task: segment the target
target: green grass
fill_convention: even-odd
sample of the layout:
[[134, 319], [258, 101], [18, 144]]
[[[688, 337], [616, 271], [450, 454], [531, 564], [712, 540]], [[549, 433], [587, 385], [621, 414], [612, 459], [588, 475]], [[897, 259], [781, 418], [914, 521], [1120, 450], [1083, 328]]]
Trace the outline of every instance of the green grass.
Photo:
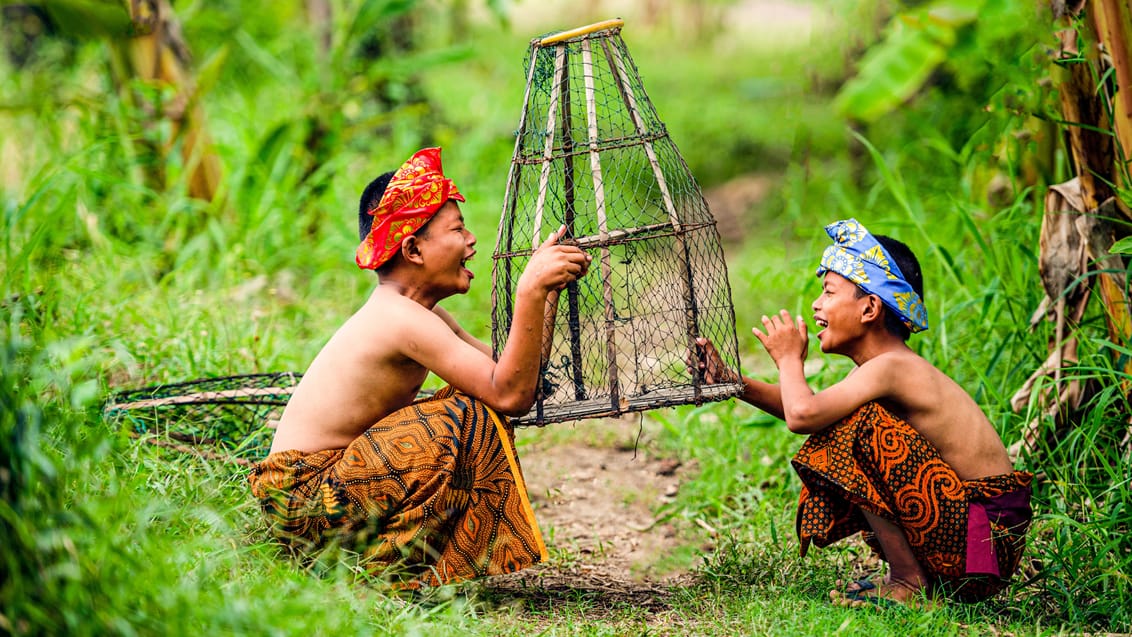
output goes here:
[[[193, 7], [188, 30], [201, 59], [228, 43], [231, 59], [204, 103], [226, 169], [225, 203], [210, 206], [185, 197], [179, 160], [169, 161], [167, 188], [145, 185], [131, 139], [142, 116], [108, 92], [103, 49], [93, 43], [20, 72], [0, 61], [0, 237], [0, 325], [4, 358], [0, 386], [0, 526], [3, 532], [0, 633], [31, 634], [830, 634], [1045, 634], [1130, 628], [1132, 554], [1127, 519], [1132, 487], [1120, 445], [1130, 404], [1116, 389], [1124, 381], [1096, 313], [1082, 329], [1082, 362], [1069, 372], [1100, 386], [1077, 426], [1058, 440], [1048, 435], [1027, 468], [1042, 472], [1028, 558], [1038, 562], [1036, 574], [992, 602], [928, 612], [865, 613], [832, 607], [824, 598], [836, 579], [858, 574], [866, 552], [853, 542], [798, 558], [792, 517], [800, 486], [788, 461], [803, 439], [743, 404], [725, 403], [650, 412], [643, 423], [663, 453], [697, 463], [700, 472], [655, 514], [692, 523], [698, 518], [721, 532], [717, 548], [703, 555], [693, 543], [672, 561], [699, 564], [691, 581], [673, 588], [658, 612], [573, 591], [545, 601], [500, 599], [479, 583], [440, 588], [412, 598], [365, 580], [351, 555], [328, 553], [310, 564], [290, 560], [272, 543], [244, 482], [244, 469], [142, 444], [100, 414], [101, 399], [113, 388], [216, 375], [303, 369], [340, 322], [362, 301], [375, 280], [352, 266], [356, 197], [370, 177], [394, 167], [424, 141], [445, 146], [445, 165], [468, 198], [465, 212], [484, 256], [491, 252], [522, 90], [522, 57], [531, 33], [476, 26], [451, 48], [437, 35], [435, 61], [421, 66], [421, 81], [431, 107], [390, 111], [376, 124], [341, 118], [332, 156], [308, 176], [303, 127], [321, 83], [343, 87], [349, 77], [322, 78], [309, 37], [295, 31], [291, 11], [253, 21], [254, 8], [235, 2], [225, 11]], [[727, 252], [745, 374], [773, 379], [773, 366], [748, 331], [761, 314], [782, 307], [805, 314], [818, 289], [813, 270], [827, 221], [851, 215], [906, 241], [922, 256], [933, 327], [913, 344], [974, 394], [1009, 443], [1036, 412], [1010, 412], [1008, 399], [1045, 356], [1051, 326], [1026, 327], [1042, 295], [1032, 245], [1040, 223], [1040, 187], [1021, 184], [1009, 206], [987, 206], [974, 176], [998, 164], [990, 149], [1028, 123], [1023, 116], [995, 115], [960, 149], [915, 123], [915, 112], [855, 142], [815, 85], [844, 71], [843, 43], [832, 34], [797, 48], [738, 40], [690, 43], [675, 56], [669, 33], [632, 28], [624, 34], [658, 112], [705, 188], [746, 172], [773, 172], [778, 191], [753, 211], [749, 240]], [[478, 278], [471, 293], [445, 303], [477, 337], [488, 338], [490, 258], [472, 262]], [[849, 369], [811, 350], [811, 383], [828, 386]], [[572, 440], [566, 426], [539, 440]], [[556, 546], [555, 560], [585, 559]]]

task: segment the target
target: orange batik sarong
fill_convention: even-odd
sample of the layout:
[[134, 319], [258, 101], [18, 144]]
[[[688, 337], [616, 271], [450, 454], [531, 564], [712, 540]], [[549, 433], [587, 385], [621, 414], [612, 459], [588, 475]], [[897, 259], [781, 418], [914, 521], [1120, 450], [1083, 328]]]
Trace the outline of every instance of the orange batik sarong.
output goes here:
[[823, 547], [863, 530], [865, 540], [884, 559], [883, 553], [862, 513], [862, 508], [901, 527], [918, 561], [932, 580], [932, 587], [965, 602], [986, 599], [1006, 586], [1018, 566], [1032, 513], [1029, 505], [1031, 474], [1019, 471], [964, 482], [941, 458], [937, 450], [911, 426], [875, 403], [868, 403], [837, 424], [810, 436], [791, 462], [803, 482], [796, 522], [803, 557], [811, 543]]
[[307, 453], [292, 450], [273, 453], [253, 468], [248, 481], [279, 538], [295, 549], [317, 548], [333, 542], [360, 552], [371, 574], [396, 573], [400, 585], [411, 588], [448, 583], [475, 577], [510, 573], [547, 559], [546, 548], [533, 515], [514, 448], [513, 430], [482, 402], [448, 387], [390, 415], [367, 430], [346, 448]]

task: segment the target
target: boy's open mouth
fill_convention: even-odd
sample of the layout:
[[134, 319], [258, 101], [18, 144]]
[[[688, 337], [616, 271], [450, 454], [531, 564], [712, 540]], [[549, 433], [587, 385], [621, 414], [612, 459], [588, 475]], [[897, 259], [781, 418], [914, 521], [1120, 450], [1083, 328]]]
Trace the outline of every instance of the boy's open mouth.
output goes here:
[[815, 316], [813, 319], [818, 326], [824, 330], [824, 329], [828, 327], [828, 321], [822, 319]]
[[474, 257], [475, 253], [474, 252], [468, 256], [461, 260], [460, 264], [463, 270], [467, 275], [470, 279], [474, 278], [474, 274], [471, 270], [467, 268], [467, 263]]

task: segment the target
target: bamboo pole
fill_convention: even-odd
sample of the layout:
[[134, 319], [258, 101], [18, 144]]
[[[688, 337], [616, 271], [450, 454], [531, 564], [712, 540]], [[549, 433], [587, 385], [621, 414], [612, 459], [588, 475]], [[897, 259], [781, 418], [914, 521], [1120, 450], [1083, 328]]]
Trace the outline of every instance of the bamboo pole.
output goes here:
[[552, 163], [557, 110], [560, 97], [560, 86], [564, 72], [566, 57], [566, 45], [557, 45], [555, 52], [555, 78], [548, 107], [548, 113], [543, 152], [543, 161], [541, 171], [532, 232], [532, 250], [537, 249], [541, 243], [540, 239], [542, 220], [545, 207], [550, 172]]
[[1132, 43], [1128, 31], [1132, 24], [1132, 12], [1127, 1], [1109, 0], [1093, 0], [1090, 14], [1093, 18], [1096, 31], [1111, 59], [1114, 74], [1118, 88], [1112, 108], [1113, 114], [1113, 123], [1118, 144], [1118, 160], [1122, 169], [1117, 173], [1125, 179], [1129, 178], [1127, 164], [1132, 158]]
[[130, 17], [135, 27], [135, 33], [122, 47], [131, 71], [149, 85], [173, 87], [176, 91], [176, 97], [165, 105], [163, 113], [154, 114], [169, 121], [172, 129], [169, 141], [160, 149], [165, 155], [172, 151], [177, 140], [181, 140], [181, 153], [186, 172], [189, 196], [211, 202], [217, 195], [221, 173], [220, 162], [205, 128], [203, 110], [198, 100], [189, 65], [188, 48], [180, 35], [180, 29], [168, 0], [149, 2], [131, 0], [128, 5]]
[[[608, 238], [608, 230], [603, 179], [598, 146], [598, 135], [592, 55], [590, 42], [587, 38], [581, 42], [584, 85], [585, 89], [591, 171], [594, 184], [595, 206], [597, 215], [599, 236]], [[616, 320], [611, 281], [612, 272], [610, 251], [607, 246], [600, 249], [600, 262], [602, 277], [603, 298], [605, 307], [605, 321], [607, 356], [609, 365], [610, 404], [613, 409], [618, 409], [620, 404], [619, 371], [615, 334]]]
[[[576, 208], [574, 174], [576, 156], [573, 151], [572, 116], [569, 86], [570, 82], [570, 64], [565, 64], [562, 75], [560, 93], [564, 95], [560, 111], [560, 138], [563, 151], [564, 221], [567, 228], [567, 237], [575, 237]], [[571, 354], [571, 375], [576, 400], [584, 400], [588, 397], [585, 389], [582, 362], [579, 297], [579, 286], [577, 281], [571, 281], [566, 287], [569, 338]], [[544, 366], [550, 357], [552, 340], [548, 339], [545, 345], [542, 359]], [[557, 305], [550, 314], [548, 331], [554, 327]]]
[[[503, 199], [504, 203], [497, 232], [496, 246], [507, 245], [505, 252], [510, 253], [513, 247], [514, 215], [508, 214], [508, 210], [514, 210], [518, 195], [518, 183], [521, 173], [518, 163], [513, 161], [510, 168]], [[537, 46], [532, 42], [531, 60], [527, 75], [527, 80], [513, 154], [513, 158], [519, 158], [526, 129], [528, 111], [534, 72], [537, 60]], [[506, 258], [497, 260], [495, 266], [502, 262], [504, 269], [504, 288], [503, 301], [505, 305], [504, 316], [510, 317], [514, 314], [511, 295], [512, 283], [512, 259]], [[497, 357], [503, 345], [496, 340], [495, 330], [493, 328], [493, 357]], [[492, 286], [492, 308], [497, 308], [499, 302], [496, 286]], [[493, 275], [493, 281], [498, 279]]]
[[[1129, 162], [1132, 158], [1132, 32], [1132, 12], [1127, 1], [1107, 0], [1092, 0], [1090, 10], [1097, 36], [1109, 56], [1117, 86], [1115, 95], [1110, 95], [1112, 126], [1115, 136], [1115, 148], [1110, 159], [1115, 164], [1114, 177], [1117, 183], [1125, 188], [1129, 187]], [[1098, 279], [1100, 295], [1106, 310], [1106, 319], [1110, 336], [1115, 343], [1125, 345], [1132, 341], [1132, 307], [1120, 257], [1108, 254], [1108, 247], [1127, 233], [1116, 234], [1116, 225], [1102, 216], [1093, 226], [1094, 231], [1085, 236], [1090, 258], [1097, 263], [1101, 273]], [[1114, 201], [1115, 207], [1127, 217], [1129, 212], [1119, 196]], [[1132, 373], [1132, 361], [1123, 366], [1123, 371]]]
[[1067, 60], [1062, 67], [1058, 89], [1064, 121], [1068, 123], [1066, 130], [1069, 148], [1075, 172], [1080, 179], [1085, 210], [1093, 210], [1114, 194], [1108, 184], [1112, 184], [1113, 149], [1112, 136], [1104, 132], [1111, 126], [1102, 104], [1090, 65], [1098, 62], [1095, 55], [1082, 55], [1076, 48], [1076, 38], [1063, 42], [1062, 58]]
[[681, 232], [681, 222], [678, 215], [664, 175], [659, 165], [659, 161], [652, 143], [647, 137], [647, 129], [640, 114], [620, 51], [615, 47], [610, 47], [606, 40], [602, 40], [602, 45], [606, 53], [606, 57], [617, 80], [617, 87], [632, 117], [637, 132], [643, 139], [642, 143], [662, 196], [671, 224], [677, 232]]

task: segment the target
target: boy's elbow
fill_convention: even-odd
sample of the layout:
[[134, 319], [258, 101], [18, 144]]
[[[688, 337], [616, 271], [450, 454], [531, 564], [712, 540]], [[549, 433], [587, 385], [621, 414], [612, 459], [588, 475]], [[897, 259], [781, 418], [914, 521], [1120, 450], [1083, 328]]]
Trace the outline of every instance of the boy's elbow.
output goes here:
[[492, 406], [500, 414], [510, 417], [516, 417], [524, 415], [529, 412], [534, 404], [534, 396], [508, 396], [502, 397]]
[[788, 430], [797, 434], [808, 434], [816, 432], [823, 428], [824, 423], [819, 422], [817, 414], [803, 406], [793, 406], [789, 409], [786, 409], [784, 415]]
[[791, 432], [797, 434], [806, 434], [808, 432], [803, 423], [799, 422], [798, 420], [787, 415], [785, 418], [787, 429]]

